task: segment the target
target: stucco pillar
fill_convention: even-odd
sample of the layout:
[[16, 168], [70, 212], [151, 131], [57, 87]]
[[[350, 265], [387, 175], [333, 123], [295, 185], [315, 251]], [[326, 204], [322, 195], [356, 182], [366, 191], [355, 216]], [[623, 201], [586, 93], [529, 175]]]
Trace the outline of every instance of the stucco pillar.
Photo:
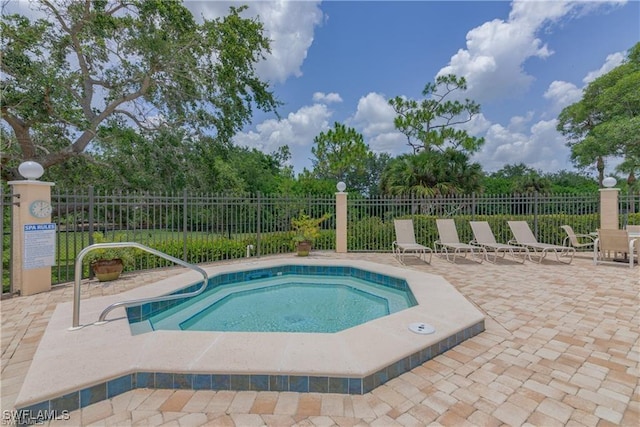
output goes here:
[[336, 193], [336, 253], [347, 253], [347, 193], [341, 191]]
[[599, 190], [600, 192], [600, 229], [619, 229], [619, 208], [618, 198], [620, 189], [616, 188], [604, 188]]
[[7, 183], [13, 187], [13, 194], [18, 196], [14, 199], [12, 237], [13, 246], [12, 259], [12, 292], [18, 292], [24, 296], [51, 290], [51, 268], [53, 264], [55, 249], [55, 225], [51, 223], [51, 188], [55, 183], [32, 180], [24, 180], [22, 181], [11, 181]]

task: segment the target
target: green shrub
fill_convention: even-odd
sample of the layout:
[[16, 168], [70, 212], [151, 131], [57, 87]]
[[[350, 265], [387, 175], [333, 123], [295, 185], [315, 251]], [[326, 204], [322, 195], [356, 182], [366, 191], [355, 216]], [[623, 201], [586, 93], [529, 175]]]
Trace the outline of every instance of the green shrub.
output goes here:
[[[90, 265], [96, 261], [107, 260], [121, 259], [125, 269], [130, 269], [134, 267], [135, 263], [135, 255], [137, 251], [131, 247], [126, 247], [122, 248], [99, 248], [91, 250], [84, 255], [84, 261]], [[99, 232], [93, 233], [94, 244], [120, 242], [124, 242], [126, 241], [124, 233], [117, 233], [113, 239], [106, 239], [103, 234]]]

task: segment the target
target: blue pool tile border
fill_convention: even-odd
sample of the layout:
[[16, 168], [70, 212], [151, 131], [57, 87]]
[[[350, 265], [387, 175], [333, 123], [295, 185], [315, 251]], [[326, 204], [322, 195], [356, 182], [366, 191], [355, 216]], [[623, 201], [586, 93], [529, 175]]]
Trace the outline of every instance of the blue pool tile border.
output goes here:
[[[324, 276], [329, 275], [335, 275], [358, 278], [391, 288], [406, 291], [411, 306], [418, 304], [405, 279], [372, 272], [354, 267], [346, 266], [285, 265], [221, 274], [210, 277], [205, 294], [219, 286], [237, 282], [243, 282], [261, 278], [285, 275], [299, 274]], [[130, 323], [136, 323], [145, 321], [159, 313], [187, 301], [190, 298], [180, 298], [173, 300], [152, 302], [126, 308], [127, 316]], [[171, 294], [176, 295], [194, 292], [201, 287], [201, 283], [194, 283]]]
[[170, 389], [253, 391], [277, 391], [333, 393], [361, 395], [369, 392], [388, 381], [406, 372], [411, 370], [485, 330], [484, 320], [483, 320], [453, 335], [420, 350], [374, 373], [363, 378], [316, 376], [309, 375], [229, 374], [219, 373], [213, 374], [150, 372], [134, 372], [86, 388], [18, 409], [18, 413], [33, 414], [44, 411], [58, 412], [78, 410], [94, 403], [111, 398], [137, 388]]

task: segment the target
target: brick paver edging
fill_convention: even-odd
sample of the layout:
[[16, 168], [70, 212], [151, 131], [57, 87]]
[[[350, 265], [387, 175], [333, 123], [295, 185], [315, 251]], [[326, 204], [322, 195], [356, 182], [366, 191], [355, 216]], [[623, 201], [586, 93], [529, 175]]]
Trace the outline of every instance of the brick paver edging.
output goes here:
[[303, 393], [320, 393], [365, 394], [392, 379], [415, 368], [485, 330], [484, 320], [423, 349], [363, 378], [353, 378], [318, 376], [254, 374], [248, 375], [226, 374], [206, 374], [151, 372], [136, 372], [103, 382], [96, 385], [18, 409], [18, 413], [26, 414], [22, 418], [29, 418], [29, 414], [56, 413], [71, 412], [101, 401], [109, 399], [137, 388], [166, 389], [252, 391], [287, 391]]

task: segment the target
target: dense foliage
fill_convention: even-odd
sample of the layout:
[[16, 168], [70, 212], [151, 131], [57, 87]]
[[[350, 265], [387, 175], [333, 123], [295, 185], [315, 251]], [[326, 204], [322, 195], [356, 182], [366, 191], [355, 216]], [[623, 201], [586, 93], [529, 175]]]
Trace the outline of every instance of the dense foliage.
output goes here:
[[362, 193], [367, 191], [369, 186], [369, 168], [374, 155], [365, 143], [362, 135], [352, 128], [336, 122], [333, 128], [321, 133], [314, 138], [314, 145], [312, 149], [313, 161], [313, 175], [318, 178], [339, 182], [348, 182], [350, 190]]
[[597, 168], [600, 184], [604, 177], [605, 162], [608, 156], [622, 160], [617, 171], [628, 174], [627, 184], [635, 185], [636, 175], [640, 174], [640, 42], [629, 50], [628, 57], [624, 63], [589, 83], [583, 93], [583, 99], [565, 108], [559, 116], [558, 128], [567, 138], [575, 165], [581, 168], [593, 167]]
[[194, 16], [181, 2], [158, 0], [85, 0], [65, 2], [37, 1], [39, 20], [20, 15], [4, 16], [0, 24], [2, 60], [1, 101], [3, 127], [2, 174], [4, 179], [17, 178], [17, 164], [24, 160], [36, 160], [46, 168], [101, 150], [100, 144], [116, 140], [131, 127], [144, 131], [180, 128], [194, 140], [208, 133], [221, 143], [229, 143], [231, 137], [249, 121], [256, 106], [265, 111], [274, 110], [278, 105], [267, 84], [257, 77], [254, 67], [270, 48], [259, 21], [240, 17], [245, 7], [231, 7], [226, 17], [197, 23]]

